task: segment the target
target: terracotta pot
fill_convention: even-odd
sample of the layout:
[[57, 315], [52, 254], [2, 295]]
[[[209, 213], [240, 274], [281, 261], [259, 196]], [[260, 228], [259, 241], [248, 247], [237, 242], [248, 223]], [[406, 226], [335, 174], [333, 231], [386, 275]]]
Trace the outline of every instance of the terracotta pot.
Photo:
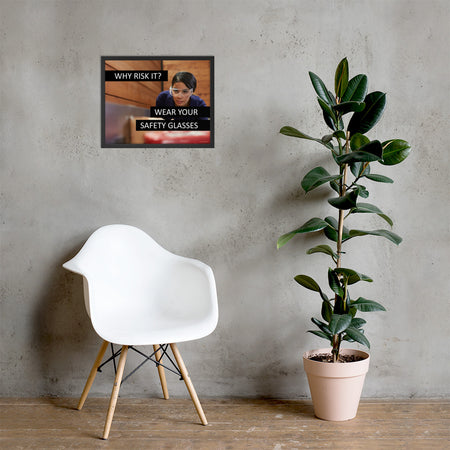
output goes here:
[[331, 348], [307, 351], [303, 356], [303, 362], [305, 371], [307, 375], [315, 414], [318, 418], [331, 421], [343, 421], [351, 419], [356, 416], [357, 411], [365, 377], [368, 370], [370, 358], [369, 354], [362, 351], [351, 349], [341, 349], [341, 354], [352, 354], [360, 356], [366, 359], [360, 361], [347, 363], [328, 363], [315, 361], [308, 359], [311, 355], [319, 353], [331, 353]]

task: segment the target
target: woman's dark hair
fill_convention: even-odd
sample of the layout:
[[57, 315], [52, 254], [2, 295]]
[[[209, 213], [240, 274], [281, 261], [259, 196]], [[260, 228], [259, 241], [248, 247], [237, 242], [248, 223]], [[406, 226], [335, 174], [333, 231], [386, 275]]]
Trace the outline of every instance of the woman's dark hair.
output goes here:
[[195, 91], [197, 84], [196, 78], [195, 77], [192, 73], [188, 72], [177, 72], [172, 79], [172, 84], [171, 82], [172, 87], [176, 82], [181, 82], [185, 84], [188, 88], [193, 90], [193, 92]]

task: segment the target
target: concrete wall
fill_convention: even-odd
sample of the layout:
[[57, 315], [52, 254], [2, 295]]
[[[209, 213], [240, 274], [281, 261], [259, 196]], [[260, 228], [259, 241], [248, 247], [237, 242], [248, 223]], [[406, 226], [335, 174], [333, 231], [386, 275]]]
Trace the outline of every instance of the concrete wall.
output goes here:
[[[315, 237], [299, 238], [277, 252], [276, 238], [312, 217], [332, 213], [326, 206], [326, 187], [306, 197], [299, 187], [302, 176], [310, 169], [325, 162], [321, 146], [279, 135], [280, 126], [291, 125], [317, 136], [327, 133], [307, 74], [311, 69], [332, 86], [335, 67], [343, 56], [349, 57], [351, 74], [368, 73], [370, 89], [388, 92], [387, 111], [372, 138], [400, 137], [409, 140], [414, 150], [406, 162], [393, 168], [383, 167], [378, 171], [395, 179], [395, 185], [374, 185], [371, 200], [395, 219], [395, 230], [405, 239], [398, 248], [381, 238], [363, 238], [350, 244], [346, 264], [372, 276], [376, 282], [362, 286], [357, 294], [382, 301], [390, 312], [371, 314], [366, 332], [372, 343], [372, 365], [365, 385], [364, 396], [425, 397], [450, 395], [448, 345], [450, 337], [448, 168], [450, 66], [448, 53], [450, 12], [447, 1], [403, 0], [189, 1], [1, 1], [1, 269], [0, 394], [4, 396], [79, 395], [99, 345], [83, 307], [81, 280], [61, 268], [97, 227], [111, 223], [128, 223], [142, 228], [170, 251], [204, 260], [215, 270], [220, 304], [220, 320], [216, 332], [204, 340], [179, 345], [200, 396], [266, 396], [299, 397], [309, 394], [301, 363], [302, 352], [325, 344], [307, 331], [320, 303], [316, 296], [293, 282], [295, 274], [308, 273], [324, 283], [328, 260], [322, 255], [307, 256], [304, 249], [322, 241]], [[100, 59], [101, 55], [215, 55], [216, 149], [100, 149]], [[123, 386], [122, 395], [160, 395], [156, 370], [148, 367]], [[93, 394], [109, 395], [112, 381], [110, 368], [94, 384]], [[186, 395], [184, 386], [170, 375], [169, 384], [173, 395]], [[375, 218], [366, 218], [370, 226], [383, 227]]]

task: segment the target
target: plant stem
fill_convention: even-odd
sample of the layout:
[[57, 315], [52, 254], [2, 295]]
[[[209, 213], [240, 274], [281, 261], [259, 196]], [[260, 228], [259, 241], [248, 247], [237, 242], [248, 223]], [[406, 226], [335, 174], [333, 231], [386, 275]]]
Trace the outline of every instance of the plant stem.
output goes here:
[[[338, 257], [336, 263], [336, 268], [341, 268], [342, 252], [342, 240], [344, 225], [344, 218], [345, 220], [344, 210], [340, 209], [339, 211], [338, 226], [337, 253]], [[338, 362], [341, 340], [341, 334], [337, 334], [333, 336], [333, 347], [332, 351], [333, 357], [333, 362]], [[344, 164], [340, 170], [342, 176], [340, 180], [340, 197], [344, 196], [346, 192], [347, 164]], [[337, 294], [336, 293], [335, 300], [335, 308], [337, 302], [343, 301], [343, 304], [341, 308], [337, 308], [341, 311], [345, 311], [346, 299], [346, 292], [342, 301]], [[345, 145], [345, 153], [349, 153], [350, 137], [349, 131], [347, 133]]]
[[340, 347], [341, 339], [339, 334], [335, 334], [333, 337], [333, 346], [332, 350], [333, 362], [334, 363], [338, 362], [339, 356]]
[[[338, 258], [336, 264], [337, 268], [341, 267], [342, 241], [342, 239], [344, 224], [344, 210], [339, 210], [338, 230], [337, 251]], [[344, 196], [346, 192], [347, 165], [348, 164], [344, 164], [340, 170], [342, 177], [340, 180], [340, 197]], [[347, 131], [347, 136], [345, 146], [345, 151], [346, 155], [349, 151], [350, 139], [350, 135]]]

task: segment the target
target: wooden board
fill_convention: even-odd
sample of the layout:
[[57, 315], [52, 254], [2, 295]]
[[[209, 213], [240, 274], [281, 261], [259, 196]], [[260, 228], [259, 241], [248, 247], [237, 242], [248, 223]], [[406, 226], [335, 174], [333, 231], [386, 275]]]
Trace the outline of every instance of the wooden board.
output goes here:
[[24, 399], [0, 399], [0, 448], [41, 448], [50, 449], [73, 448], [101, 448], [128, 449], [132, 448], [177, 449], [290, 449], [313, 448], [346, 449], [450, 449], [450, 400], [414, 400], [396, 401], [362, 400], [356, 419], [345, 422], [327, 422], [315, 418], [310, 400], [237, 399], [200, 399], [209, 424], [202, 426], [192, 403], [186, 393], [186, 398], [165, 400], [157, 398], [139, 399], [119, 398], [108, 442], [100, 440], [108, 406], [108, 399], [88, 398], [82, 411], [76, 411], [77, 399], [52, 398]]
[[[148, 81], [111, 81], [105, 83], [105, 100], [114, 103], [124, 104], [148, 108], [156, 105], [156, 98], [163, 88], [162, 82]], [[153, 60], [107, 60], [105, 63], [105, 70], [161, 70], [161, 61]]]

